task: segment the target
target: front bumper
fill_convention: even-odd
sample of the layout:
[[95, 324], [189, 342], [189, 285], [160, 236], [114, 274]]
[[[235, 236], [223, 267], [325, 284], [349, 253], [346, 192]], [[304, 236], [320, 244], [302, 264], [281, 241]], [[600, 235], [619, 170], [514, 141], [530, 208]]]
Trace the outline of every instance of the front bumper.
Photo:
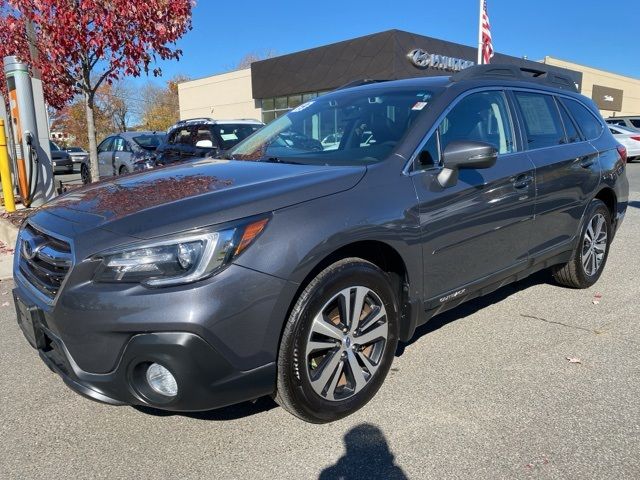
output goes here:
[[[34, 321], [41, 337], [35, 346], [47, 366], [61, 377], [70, 388], [87, 398], [114, 405], [144, 405], [174, 411], [193, 411], [213, 409], [271, 394], [275, 391], [276, 370], [275, 363], [280, 333], [289, 302], [285, 298], [293, 295], [296, 286], [277, 278], [232, 264], [216, 276], [195, 285], [153, 290], [136, 285], [97, 284], [83, 281], [83, 268], [88, 266], [80, 264], [70, 274], [65, 286], [52, 305], [46, 305], [32, 292], [32, 288], [16, 275], [16, 297], [36, 313]], [[145, 389], [144, 376], [139, 372], [151, 363], [161, 363], [175, 376], [179, 391], [174, 399], [162, 398]]]
[[[182, 332], [149, 333], [134, 336], [128, 343], [115, 370], [107, 374], [94, 374], [81, 370], [70, 356], [62, 341], [45, 328], [43, 334], [46, 344], [39, 352], [41, 358], [52, 371], [58, 374], [71, 389], [83, 396], [96, 401], [113, 405], [141, 405], [177, 411], [196, 411], [212, 409], [259, 397], [273, 391], [275, 374], [275, 364], [271, 363], [247, 372], [236, 371], [225, 359], [201, 338], [193, 334]], [[163, 398], [148, 387], [144, 379], [144, 368], [152, 363], [160, 363], [171, 371], [178, 383], [178, 394], [172, 398]]]

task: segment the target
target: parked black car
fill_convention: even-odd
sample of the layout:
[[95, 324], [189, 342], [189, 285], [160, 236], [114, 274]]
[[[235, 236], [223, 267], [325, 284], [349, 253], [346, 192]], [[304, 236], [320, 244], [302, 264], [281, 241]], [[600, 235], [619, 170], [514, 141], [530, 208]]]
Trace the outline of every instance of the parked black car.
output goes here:
[[73, 161], [70, 155], [59, 147], [59, 146], [50, 140], [49, 143], [51, 154], [52, 165], [54, 173], [66, 173], [68, 174], [73, 173], [74, 169], [73, 165]]
[[157, 165], [164, 165], [214, 156], [221, 152], [231, 148], [262, 127], [263, 123], [256, 120], [247, 119], [231, 120], [214, 120], [210, 118], [195, 118], [178, 122], [168, 130], [166, 142], [159, 147], [157, 153], [155, 161]]
[[[601, 276], [613, 238], [625, 215], [628, 200], [625, 149], [615, 141], [592, 101], [575, 92], [573, 80], [542, 71], [534, 77], [512, 66], [486, 66], [467, 69], [452, 76], [382, 82], [338, 90], [301, 105], [244, 140], [222, 156], [125, 177], [70, 192], [37, 211], [21, 228], [15, 254], [15, 298], [20, 326], [45, 363], [80, 394], [108, 404], [130, 404], [182, 411], [210, 409], [271, 394], [284, 408], [308, 422], [327, 422], [346, 416], [366, 404], [380, 387], [392, 363], [398, 341], [409, 341], [417, 327], [435, 315], [548, 267], [558, 283], [574, 288], [589, 288]], [[340, 131], [339, 147], [319, 148], [320, 140]]]

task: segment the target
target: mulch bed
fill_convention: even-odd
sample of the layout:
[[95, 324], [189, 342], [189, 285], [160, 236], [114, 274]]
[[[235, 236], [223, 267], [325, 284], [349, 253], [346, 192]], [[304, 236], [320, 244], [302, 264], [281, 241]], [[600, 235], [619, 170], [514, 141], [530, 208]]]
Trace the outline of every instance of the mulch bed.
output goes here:
[[19, 227], [25, 219], [36, 211], [36, 209], [21, 209], [11, 213], [5, 212], [0, 215], [0, 217], [5, 219], [11, 222], [14, 226]]

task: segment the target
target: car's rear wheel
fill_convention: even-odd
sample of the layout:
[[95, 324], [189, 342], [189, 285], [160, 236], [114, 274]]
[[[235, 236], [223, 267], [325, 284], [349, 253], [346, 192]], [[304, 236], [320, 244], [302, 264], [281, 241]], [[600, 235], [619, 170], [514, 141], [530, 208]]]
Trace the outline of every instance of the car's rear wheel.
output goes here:
[[317, 423], [331, 422], [351, 414], [366, 404], [380, 388], [392, 363], [398, 340], [398, 300], [388, 275], [370, 262], [356, 258], [349, 258], [335, 263], [319, 273], [300, 295], [284, 328], [278, 359], [277, 402], [291, 413], [306, 421]]
[[91, 179], [89, 167], [85, 164], [83, 163], [80, 170], [82, 182], [85, 185], [91, 183]]
[[124, 165], [122, 165], [119, 170], [119, 175], [125, 175], [129, 173], [129, 169]]
[[600, 200], [594, 199], [591, 203], [585, 216], [585, 221], [582, 227], [579, 240], [573, 252], [571, 259], [565, 264], [554, 267], [553, 272], [554, 277], [558, 283], [574, 288], [587, 288], [596, 283], [602, 273], [607, 260], [612, 237], [610, 212], [605, 204]]

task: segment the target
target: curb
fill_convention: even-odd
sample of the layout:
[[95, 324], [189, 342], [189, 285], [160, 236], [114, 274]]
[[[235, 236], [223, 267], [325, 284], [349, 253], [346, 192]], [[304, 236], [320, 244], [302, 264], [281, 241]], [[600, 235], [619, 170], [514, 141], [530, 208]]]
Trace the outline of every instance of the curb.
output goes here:
[[[9, 221], [3, 218], [0, 218], [0, 242], [2, 242], [10, 248], [14, 248], [17, 240], [18, 228]], [[0, 256], [0, 280], [11, 280], [13, 277], [12, 265], [13, 267], [13, 255], [8, 254]]]
[[6, 244], [8, 247], [13, 248], [16, 244], [18, 232], [18, 228], [9, 221], [3, 218], [0, 218], [0, 241]]

